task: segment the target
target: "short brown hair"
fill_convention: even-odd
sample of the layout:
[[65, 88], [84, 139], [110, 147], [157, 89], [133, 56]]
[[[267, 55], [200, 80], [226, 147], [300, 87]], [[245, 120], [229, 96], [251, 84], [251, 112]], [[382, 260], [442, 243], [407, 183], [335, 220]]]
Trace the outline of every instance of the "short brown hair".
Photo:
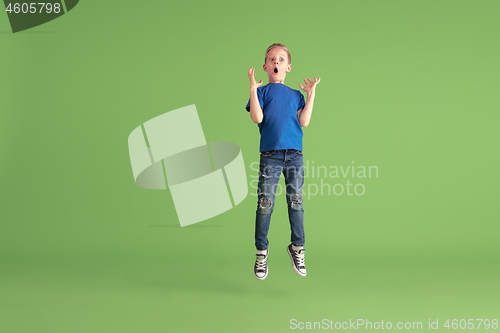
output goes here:
[[278, 43], [275, 43], [273, 44], [267, 48], [265, 56], [265, 64], [267, 60], [267, 55], [268, 53], [271, 49], [279, 47], [285, 50], [287, 54], [288, 58], [288, 62], [290, 65], [291, 61], [291, 58], [290, 53], [286, 46], [282, 44]]

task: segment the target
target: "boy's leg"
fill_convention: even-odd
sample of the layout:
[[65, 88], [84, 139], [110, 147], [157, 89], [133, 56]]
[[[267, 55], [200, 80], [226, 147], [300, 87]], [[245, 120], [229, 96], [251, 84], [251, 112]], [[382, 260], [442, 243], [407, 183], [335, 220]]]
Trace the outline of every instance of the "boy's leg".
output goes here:
[[302, 194], [302, 190], [304, 182], [303, 163], [303, 159], [302, 152], [295, 150], [287, 150], [284, 170], [287, 196], [288, 211], [291, 230], [291, 244], [287, 247], [287, 251], [291, 259], [293, 269], [298, 275], [303, 276], [307, 275], [305, 264], [305, 250], [303, 247], [305, 240], [303, 221], [304, 217]]
[[267, 236], [269, 228], [271, 216], [274, 208], [275, 195], [280, 176], [283, 169], [283, 163], [284, 151], [271, 151], [267, 152], [262, 152], [260, 158], [260, 166], [258, 188], [258, 202], [256, 214], [255, 235], [255, 245], [258, 250], [266, 250], [268, 246], [268, 241]]
[[286, 195], [291, 232], [291, 243], [295, 246], [304, 246], [305, 240], [304, 225], [303, 227], [304, 215], [302, 194], [302, 190], [304, 183], [303, 158], [302, 152], [295, 150], [287, 150], [286, 162], [283, 171], [285, 176], [286, 190]]

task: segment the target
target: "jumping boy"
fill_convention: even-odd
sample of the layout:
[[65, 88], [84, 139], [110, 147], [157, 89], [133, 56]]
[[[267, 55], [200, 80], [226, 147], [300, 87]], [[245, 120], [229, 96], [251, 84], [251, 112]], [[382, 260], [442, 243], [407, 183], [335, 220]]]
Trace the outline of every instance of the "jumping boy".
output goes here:
[[258, 205], [256, 213], [255, 236], [255, 244], [257, 251], [254, 273], [257, 279], [262, 280], [267, 277], [268, 240], [267, 238], [271, 217], [274, 207], [276, 189], [281, 173], [285, 175], [286, 195], [291, 232], [291, 243], [287, 248], [295, 272], [301, 276], [306, 276], [303, 216], [302, 189], [304, 182], [302, 147], [303, 127], [308, 126], [312, 112], [316, 85], [320, 82], [320, 78], [304, 79], [306, 85], [299, 84], [300, 88], [308, 94], [306, 103], [301, 92], [287, 87], [284, 83], [286, 75], [292, 69], [290, 53], [284, 44], [273, 44], [266, 50], [264, 69], [268, 76], [270, 82], [261, 88], [262, 80], [256, 83], [254, 67], [249, 69], [248, 74], [250, 81], [250, 98], [245, 110], [250, 112], [251, 119], [258, 124], [261, 136], [260, 143], [260, 164], [258, 188]]

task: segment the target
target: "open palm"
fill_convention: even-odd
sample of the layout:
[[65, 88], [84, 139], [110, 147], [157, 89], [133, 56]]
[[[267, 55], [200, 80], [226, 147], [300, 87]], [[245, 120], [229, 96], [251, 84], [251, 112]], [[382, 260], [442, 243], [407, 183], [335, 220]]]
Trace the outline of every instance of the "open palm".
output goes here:
[[320, 81], [320, 77], [314, 77], [314, 81], [312, 81], [309, 77], [307, 80], [304, 78], [306, 85], [304, 86], [301, 84], [299, 84], [300, 88], [306, 92], [307, 93], [314, 93], [315, 91], [316, 86]]
[[254, 67], [251, 67], [248, 72], [248, 74], [250, 81], [250, 89], [256, 89], [261, 85], [263, 81], [261, 80], [258, 82], [257, 83], [254, 77], [256, 76]]

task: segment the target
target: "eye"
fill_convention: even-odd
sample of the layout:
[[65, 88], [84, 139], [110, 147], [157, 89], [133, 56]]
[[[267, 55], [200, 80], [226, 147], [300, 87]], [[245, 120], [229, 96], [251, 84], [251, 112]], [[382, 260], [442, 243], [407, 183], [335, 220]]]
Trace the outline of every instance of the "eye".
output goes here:
[[284, 58], [280, 58], [280, 61], [284, 61]]

